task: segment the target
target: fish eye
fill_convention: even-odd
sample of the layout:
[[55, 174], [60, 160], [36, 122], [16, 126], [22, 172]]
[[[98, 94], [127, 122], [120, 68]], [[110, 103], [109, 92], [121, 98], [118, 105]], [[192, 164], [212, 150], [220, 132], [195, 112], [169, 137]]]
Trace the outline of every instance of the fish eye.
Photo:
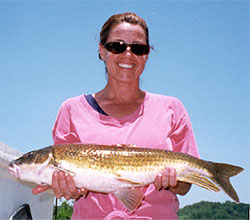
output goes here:
[[28, 153], [28, 156], [32, 156], [34, 153], [34, 151], [32, 151]]
[[37, 159], [35, 152], [33, 151], [29, 152], [27, 154], [23, 155], [22, 159], [23, 157], [22, 161], [24, 162], [25, 161], [30, 164], [36, 161], [36, 157]]

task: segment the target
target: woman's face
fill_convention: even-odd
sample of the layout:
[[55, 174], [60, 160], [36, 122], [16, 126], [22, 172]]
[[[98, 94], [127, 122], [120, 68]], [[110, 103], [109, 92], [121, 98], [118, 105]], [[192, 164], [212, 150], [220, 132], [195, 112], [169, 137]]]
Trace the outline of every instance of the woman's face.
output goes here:
[[[148, 55], [140, 55], [140, 56], [133, 54], [129, 46], [123, 53], [117, 54], [110, 52], [106, 49], [100, 43], [99, 49], [101, 58], [105, 61], [109, 79], [112, 79], [121, 83], [130, 83], [134, 82], [139, 79], [139, 77], [142, 73], [146, 62], [148, 58]], [[136, 43], [142, 44], [146, 45], [146, 37], [143, 29], [141, 26], [132, 24], [124, 22], [115, 26], [111, 31], [106, 43], [113, 42], [121, 41], [129, 44]]]

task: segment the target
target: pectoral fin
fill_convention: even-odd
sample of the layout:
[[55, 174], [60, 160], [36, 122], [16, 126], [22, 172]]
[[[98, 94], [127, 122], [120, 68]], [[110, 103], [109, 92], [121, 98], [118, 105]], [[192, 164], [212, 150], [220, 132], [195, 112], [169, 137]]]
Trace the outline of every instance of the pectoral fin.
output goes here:
[[54, 168], [59, 171], [62, 171], [72, 176], [73, 178], [76, 174], [75, 173], [71, 171], [64, 168], [57, 164], [54, 164]]
[[124, 189], [117, 191], [116, 191], [113, 193], [116, 197], [123, 205], [126, 208], [130, 211], [133, 212], [140, 204], [143, 198], [143, 192], [138, 189], [134, 189], [136, 188], [132, 189]]
[[177, 180], [190, 183], [195, 184], [199, 186], [212, 191], [219, 192], [220, 190], [215, 184], [210, 181], [205, 177], [200, 175], [200, 174], [193, 172], [189, 172], [187, 171], [177, 176]]

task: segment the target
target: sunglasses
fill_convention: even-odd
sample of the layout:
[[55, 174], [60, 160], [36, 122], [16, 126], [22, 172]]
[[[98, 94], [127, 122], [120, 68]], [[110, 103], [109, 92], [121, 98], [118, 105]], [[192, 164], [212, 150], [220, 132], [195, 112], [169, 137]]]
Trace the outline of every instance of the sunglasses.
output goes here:
[[131, 47], [130, 48], [132, 52], [132, 53], [139, 56], [148, 54], [150, 49], [148, 45], [140, 44], [136, 43], [132, 44], [128, 44], [124, 42], [120, 41], [116, 41], [118, 42], [109, 42], [104, 44], [104, 46], [108, 51], [113, 53], [116, 54], [120, 54], [126, 51], [127, 47]]

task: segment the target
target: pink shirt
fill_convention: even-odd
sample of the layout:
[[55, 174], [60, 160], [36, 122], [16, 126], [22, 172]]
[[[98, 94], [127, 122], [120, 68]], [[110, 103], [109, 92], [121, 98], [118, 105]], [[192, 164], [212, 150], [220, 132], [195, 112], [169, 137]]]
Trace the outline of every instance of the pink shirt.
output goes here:
[[[199, 158], [199, 155], [189, 117], [181, 102], [175, 98], [146, 92], [144, 101], [135, 112], [121, 119], [114, 118], [106, 115], [100, 114], [91, 107], [85, 99], [84, 95], [68, 99], [61, 106], [53, 131], [54, 144], [71, 143], [90, 143], [110, 145], [113, 144], [134, 144], [138, 147], [144, 147], [171, 150], [186, 153]], [[117, 199], [111, 194], [89, 193], [87, 198], [82, 198], [75, 202], [72, 219], [168, 219], [178, 219], [177, 215], [179, 204], [177, 196], [169, 190], [163, 190], [159, 191], [155, 190], [152, 183], [149, 187], [144, 187], [145, 197], [141, 205], [135, 212], [131, 213], [125, 209]]]

